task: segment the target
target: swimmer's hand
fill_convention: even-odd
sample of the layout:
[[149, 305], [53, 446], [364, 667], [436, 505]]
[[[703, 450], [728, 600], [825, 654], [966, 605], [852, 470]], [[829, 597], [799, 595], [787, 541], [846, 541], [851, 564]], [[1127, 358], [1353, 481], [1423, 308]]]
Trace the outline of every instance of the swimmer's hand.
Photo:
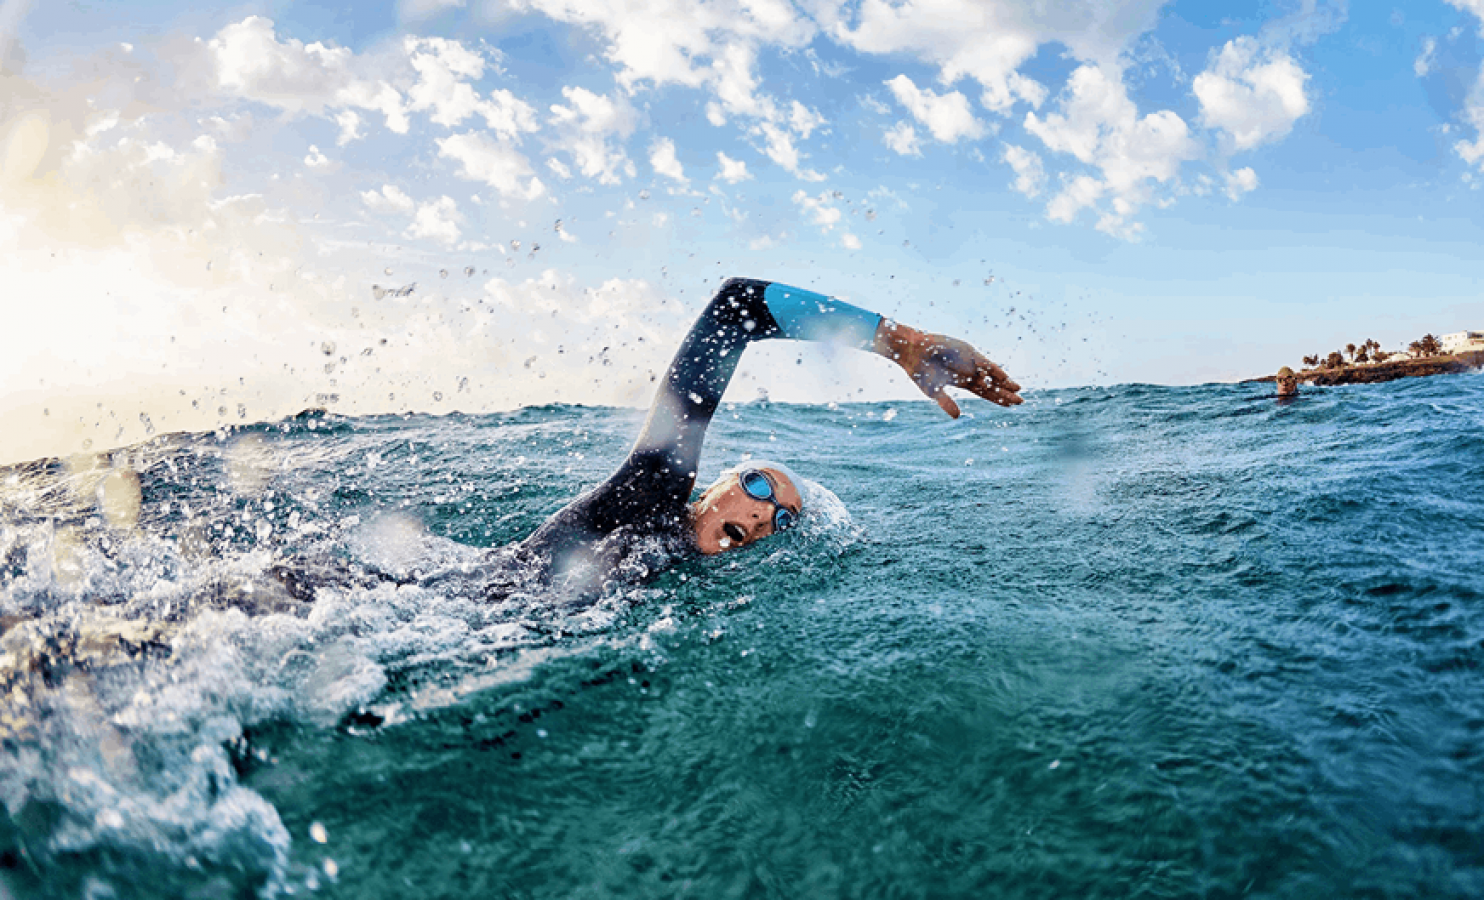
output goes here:
[[951, 386], [961, 388], [1002, 406], [1014, 406], [1024, 402], [1018, 393], [1020, 386], [1009, 378], [1003, 370], [967, 343], [947, 336], [923, 332], [884, 318], [875, 335], [874, 352], [898, 363], [923, 393], [936, 402], [950, 416], [956, 419], [960, 414], [959, 406], [944, 388]]

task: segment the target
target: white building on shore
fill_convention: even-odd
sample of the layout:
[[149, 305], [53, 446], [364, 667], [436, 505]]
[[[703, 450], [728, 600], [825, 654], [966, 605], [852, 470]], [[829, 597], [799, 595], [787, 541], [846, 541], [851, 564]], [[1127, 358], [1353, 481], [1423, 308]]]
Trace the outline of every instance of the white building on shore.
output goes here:
[[1470, 351], [1484, 351], [1484, 331], [1464, 331], [1443, 335], [1439, 339], [1443, 352], [1449, 354]]

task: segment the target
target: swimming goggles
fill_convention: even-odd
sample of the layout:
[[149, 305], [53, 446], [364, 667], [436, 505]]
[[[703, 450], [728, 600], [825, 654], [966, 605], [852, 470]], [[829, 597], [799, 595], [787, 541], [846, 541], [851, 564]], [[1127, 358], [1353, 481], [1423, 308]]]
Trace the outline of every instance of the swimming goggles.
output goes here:
[[773, 517], [774, 532], [780, 532], [794, 525], [798, 517], [794, 512], [781, 504], [777, 498], [772, 480], [764, 472], [754, 469], [744, 469], [739, 474], [739, 482], [748, 496], [761, 501], [771, 502], [775, 509]]

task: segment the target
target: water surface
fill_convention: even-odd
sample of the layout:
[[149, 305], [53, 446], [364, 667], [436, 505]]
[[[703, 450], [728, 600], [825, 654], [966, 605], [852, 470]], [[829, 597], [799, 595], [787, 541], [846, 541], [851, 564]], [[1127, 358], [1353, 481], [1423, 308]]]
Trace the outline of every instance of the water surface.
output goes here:
[[303, 603], [264, 573], [286, 560], [385, 572], [469, 569], [611, 471], [639, 426], [639, 411], [554, 406], [491, 416], [307, 418], [226, 433], [163, 437], [108, 460], [139, 473], [139, 516], [120, 511], [105, 469], [50, 463], [0, 472], [0, 614], [5, 615], [0, 713], [0, 871], [15, 896], [634, 897], [1476, 897], [1484, 894], [1484, 379], [1451, 376], [1313, 391], [1283, 406], [1251, 386], [1093, 388], [1035, 393], [1013, 412], [980, 403], [955, 423], [926, 403], [809, 407], [757, 404], [723, 408], [709, 438], [703, 478], [748, 452], [784, 460], [832, 490], [843, 503], [796, 533], [733, 555], [687, 561], [646, 586], [611, 585], [593, 605], [531, 586], [490, 604], [456, 589], [329, 582]]

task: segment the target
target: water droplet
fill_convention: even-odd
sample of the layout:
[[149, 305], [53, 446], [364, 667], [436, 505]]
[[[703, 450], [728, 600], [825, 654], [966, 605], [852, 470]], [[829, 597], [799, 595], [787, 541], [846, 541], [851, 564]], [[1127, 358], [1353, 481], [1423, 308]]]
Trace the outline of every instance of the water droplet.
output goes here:
[[435, 391], [433, 395], [434, 402], [441, 402], [443, 399], [443, 393]]
[[331, 356], [335, 354], [336, 347], [335, 343], [326, 341], [320, 345], [320, 349], [323, 354], [327, 356]]
[[324, 825], [320, 821], [315, 821], [311, 823], [309, 830], [310, 837], [316, 842], [322, 844], [327, 843], [327, 832]]
[[474, 267], [470, 266], [464, 268], [464, 273], [466, 277], [471, 277], [475, 274], [476, 270]]
[[642, 200], [646, 200], [650, 198], [650, 192], [646, 189], [640, 191], [638, 197]]
[[511, 244], [512, 251], [517, 252], [521, 249], [521, 242], [517, 240], [513, 240], [509, 243]]
[[448, 277], [449, 273], [447, 269], [440, 269], [439, 274], [440, 278], [446, 279]]

